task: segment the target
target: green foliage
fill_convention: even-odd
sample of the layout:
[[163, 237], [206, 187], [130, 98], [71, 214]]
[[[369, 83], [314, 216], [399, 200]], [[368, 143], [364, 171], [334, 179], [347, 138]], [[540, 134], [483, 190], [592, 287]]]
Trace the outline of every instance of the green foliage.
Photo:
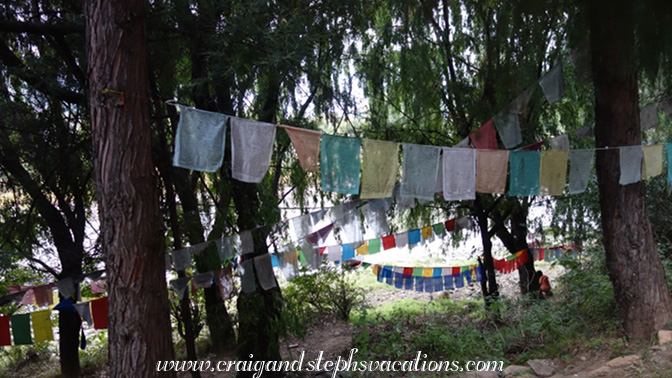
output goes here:
[[49, 378], [58, 376], [50, 367], [54, 362], [53, 357], [56, 353], [55, 349], [56, 345], [52, 342], [47, 341], [31, 345], [21, 346], [0, 347], [0, 376], [10, 378], [28, 377], [27, 376]]
[[79, 351], [80, 364], [83, 374], [92, 374], [100, 372], [108, 362], [108, 345], [107, 330], [99, 330], [91, 335], [87, 336], [87, 348]]
[[356, 284], [352, 277], [352, 273], [345, 269], [338, 267], [323, 266], [318, 272], [311, 274], [305, 272], [290, 282], [283, 292], [284, 304], [282, 314], [283, 320], [287, 333], [295, 334], [302, 336], [306, 326], [315, 322], [322, 316], [327, 315], [335, 316], [343, 320], [349, 320], [352, 311], [360, 308], [364, 303], [364, 290]]

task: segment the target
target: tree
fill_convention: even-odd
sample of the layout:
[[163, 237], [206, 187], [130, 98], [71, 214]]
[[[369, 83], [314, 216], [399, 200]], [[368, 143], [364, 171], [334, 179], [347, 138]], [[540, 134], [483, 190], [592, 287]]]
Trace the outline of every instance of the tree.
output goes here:
[[[615, 296], [622, 313], [624, 327], [628, 336], [636, 340], [644, 340], [670, 320], [672, 313], [672, 302], [651, 230], [646, 205], [644, 182], [625, 185], [619, 185], [620, 171], [618, 149], [613, 148], [597, 152], [596, 166], [599, 185], [603, 239], [610, 278], [614, 286]], [[597, 148], [637, 145], [641, 144], [637, 63], [635, 51], [634, 3], [622, 0], [605, 7], [598, 1], [591, 1], [588, 6], [592, 57], [592, 73], [595, 90], [595, 142]]]
[[136, 376], [155, 377], [166, 375], [156, 370], [156, 362], [174, 359], [168, 310], [168, 294], [166, 289], [164, 259], [165, 254], [157, 185], [151, 153], [151, 133], [148, 98], [149, 88], [145, 23], [146, 3], [126, 0], [114, 2], [102, 0], [87, 2], [85, 8], [89, 70], [89, 102], [93, 146], [94, 178], [100, 214], [103, 251], [105, 255], [109, 289], [109, 347], [110, 375], [116, 377]]

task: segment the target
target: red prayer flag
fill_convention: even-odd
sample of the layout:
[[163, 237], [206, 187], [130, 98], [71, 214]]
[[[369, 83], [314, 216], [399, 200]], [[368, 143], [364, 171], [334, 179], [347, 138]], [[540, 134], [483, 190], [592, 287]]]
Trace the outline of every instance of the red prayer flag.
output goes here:
[[536, 260], [540, 261], [543, 261], [545, 258], [545, 250], [542, 248], [540, 248], [539, 250], [538, 259]]
[[93, 320], [94, 325], [94, 329], [108, 329], [108, 297], [103, 297], [90, 301], [91, 309], [91, 313]]
[[452, 275], [456, 275], [457, 274], [459, 275], [461, 272], [461, 267], [452, 267]]
[[446, 230], [450, 232], [454, 232], [455, 230], [455, 219], [452, 219], [444, 222]]
[[390, 249], [396, 247], [396, 242], [394, 234], [382, 237], [382, 242], [384, 251], [385, 250]]
[[520, 150], [527, 151], [535, 151], [540, 149], [541, 147], [545, 142], [546, 141], [542, 141], [540, 142], [539, 142], [525, 146], [520, 148]]
[[472, 142], [477, 149], [497, 149], [497, 143], [496, 134], [493, 123], [492, 118], [478, 129], [470, 134], [470, 138]]
[[9, 316], [0, 316], [0, 346], [10, 346], [11, 344], [10, 318]]
[[320, 255], [323, 255], [327, 248], [325, 247], [320, 247], [319, 249]]
[[413, 276], [413, 268], [404, 268], [403, 273], [405, 277], [409, 277]]

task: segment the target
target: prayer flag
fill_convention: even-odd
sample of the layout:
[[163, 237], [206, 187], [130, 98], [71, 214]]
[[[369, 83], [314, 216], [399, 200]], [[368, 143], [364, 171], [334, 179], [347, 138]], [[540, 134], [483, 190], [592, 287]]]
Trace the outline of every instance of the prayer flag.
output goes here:
[[12, 333], [13, 335], [14, 345], [28, 345], [33, 344], [31, 333], [30, 320], [30, 314], [21, 314], [19, 315], [13, 315], [10, 317]]
[[40, 307], [53, 305], [53, 299], [52, 288], [51, 284], [46, 284], [48, 285], [43, 285], [35, 287], [33, 289], [35, 297], [36, 306]]
[[361, 208], [361, 210], [364, 216], [366, 226], [370, 229], [375, 237], [380, 237], [384, 235], [388, 235], [390, 231], [386, 213], [384, 210], [375, 208], [369, 203]]
[[672, 143], [665, 143], [665, 145], [667, 156], [667, 169], [668, 167], [667, 174], [667, 181], [668, 183], [672, 183]]
[[399, 143], [366, 139], [362, 140], [362, 164], [361, 191], [360, 198], [383, 198], [392, 197], [398, 169]]
[[559, 196], [563, 195], [567, 174], [568, 150], [550, 150], [550, 151], [541, 151], [540, 170], [539, 176], [540, 194], [542, 195]]
[[355, 252], [351, 244], [344, 244], [342, 247], [342, 257], [343, 261], [351, 259], [355, 257]]
[[508, 113], [521, 114], [525, 114], [527, 111], [527, 106], [532, 95], [534, 91], [534, 87], [530, 87], [521, 93], [514, 101], [509, 104], [508, 109]]
[[190, 275], [189, 277], [181, 277], [170, 281], [169, 284], [171, 291], [172, 291], [176, 294], [179, 299], [182, 299], [187, 291], [186, 289], [189, 281], [191, 280], [191, 279]]
[[435, 234], [437, 235], [441, 235], [445, 233], [446, 232], [446, 228], [444, 223], [438, 223], [431, 226]]
[[375, 254], [380, 252], [381, 248], [381, 239], [372, 239], [368, 241], [368, 251], [370, 255]]
[[42, 311], [34, 312], [30, 314], [31, 318], [33, 331], [34, 335], [34, 342], [40, 342], [50, 340], [54, 340], [53, 332], [52, 327], [50, 316], [52, 311], [48, 310], [44, 310]]
[[56, 285], [61, 296], [65, 297], [63, 298], [68, 298], [75, 294], [76, 290], [73, 278], [71, 277], [67, 277], [67, 278], [60, 280], [56, 282]]
[[11, 346], [10, 318], [9, 316], [0, 315], [0, 346]]
[[108, 297], [103, 297], [96, 299], [90, 301], [92, 318], [93, 317], [94, 329], [108, 329]]
[[175, 137], [175, 150], [173, 158], [173, 166], [200, 171], [215, 172], [221, 167], [224, 156], [225, 146], [226, 124], [229, 117], [223, 114], [205, 111], [178, 105], [180, 116]]
[[476, 150], [470, 149], [443, 148], [443, 195], [445, 200], [450, 201], [475, 199], [476, 173]]
[[581, 193], [586, 190], [590, 176], [591, 167], [594, 154], [592, 149], [590, 150], [570, 150], [569, 155], [570, 169], [568, 194], [574, 194]]
[[366, 242], [363, 244], [358, 248], [357, 249], [357, 255], [368, 255], [369, 253], [369, 247], [367, 243]]
[[509, 158], [509, 150], [478, 150], [476, 161], [476, 186], [475, 191], [483, 193], [497, 193], [502, 194], [505, 192]]
[[427, 226], [422, 228], [421, 227], [422, 238], [426, 240], [432, 236], [432, 228], [431, 226]]
[[554, 104], [562, 99], [564, 92], [564, 83], [562, 61], [556, 65], [538, 81], [542, 89], [547, 100], [550, 104]]
[[344, 194], [359, 194], [360, 180], [360, 156], [361, 138], [352, 138], [340, 136], [324, 134], [321, 140], [321, 173], [322, 189], [325, 191], [331, 191]]
[[327, 257], [329, 261], [334, 262], [342, 260], [342, 247], [339, 245], [334, 245], [336, 246], [331, 246], [327, 247]]
[[662, 172], [662, 165], [663, 145], [657, 144], [659, 145], [655, 145], [647, 146], [643, 147], [642, 174], [642, 179], [648, 180], [653, 177], [660, 175]]
[[251, 293], [256, 291], [256, 277], [254, 271], [254, 261], [251, 259], [246, 259], [241, 261], [238, 267], [239, 273], [240, 278], [241, 276], [241, 290], [245, 293]]
[[643, 151], [642, 146], [623, 146], [619, 148], [619, 156], [621, 172], [619, 182], [619, 184], [624, 185], [635, 183], [640, 181], [642, 176], [642, 169]]
[[493, 121], [502, 142], [507, 149], [514, 148], [522, 143], [522, 137], [519, 122], [519, 114], [509, 113], [505, 111], [496, 115], [493, 119]]
[[173, 266], [176, 271], [184, 271], [190, 266], [191, 262], [191, 258], [189, 248], [183, 248], [181, 249], [173, 250], [172, 255], [173, 262]]
[[409, 231], [409, 244], [411, 245], [419, 243], [421, 239], [421, 232], [419, 229], [416, 229]]
[[426, 292], [430, 292], [430, 293], [435, 291], [434, 288], [433, 277], [423, 277], [424, 279], [424, 284], [423, 284], [425, 293]]
[[271, 255], [267, 253], [262, 255], [261, 255], [254, 258], [254, 265], [259, 284], [264, 291], [277, 287], [277, 283], [271, 262]]
[[382, 239], [383, 249], [386, 250], [393, 248], [397, 247], [396, 246], [395, 236], [393, 235], [387, 235], [389, 236], [384, 236]]
[[540, 148], [547, 142], [545, 141], [540, 141], [520, 148], [519, 150], [524, 151], [535, 151], [540, 150]]
[[551, 147], [551, 149], [556, 150], [569, 150], [570, 148], [568, 134], [567, 135], [566, 133], [549, 140], [549, 143]]
[[494, 120], [490, 119], [478, 129], [470, 134], [470, 138], [474, 146], [478, 149], [490, 149], [494, 150], [497, 149], [497, 143], [495, 130], [493, 125], [493, 121]]
[[412, 144], [403, 143], [402, 147], [403, 151], [403, 158], [402, 171], [400, 185], [400, 196], [406, 198], [416, 198], [430, 200], [434, 200], [434, 188], [438, 175], [439, 162], [441, 147]]
[[422, 276], [425, 277], [432, 277], [434, 272], [434, 269], [432, 268], [423, 268], [423, 271]]
[[423, 273], [424, 269], [422, 268], [413, 268], [413, 276], [423, 276]]
[[195, 287], [198, 288], [207, 288], [211, 287], [214, 277], [214, 273], [211, 271], [203, 273], [201, 273], [193, 276], [193, 282]]
[[653, 128], [658, 125], [658, 110], [657, 103], [653, 103], [640, 107], [640, 130], [643, 132]]
[[450, 219], [452, 220], [445, 221], [444, 225], [446, 230], [450, 232], [454, 232], [456, 229], [456, 220], [454, 219]]
[[232, 167], [231, 174], [233, 178], [243, 182], [256, 183], [260, 183], [265, 175], [269, 167], [272, 154], [276, 131], [275, 125], [268, 123], [233, 117], [231, 120], [231, 151]]
[[396, 246], [398, 248], [402, 248], [408, 245], [409, 243], [409, 237], [408, 232], [401, 232], [403, 233], [399, 233], [395, 234]]
[[306, 171], [310, 171], [319, 172], [318, 161], [320, 149], [320, 140], [322, 132], [314, 130], [293, 127], [284, 125], [280, 125], [287, 133], [293, 145], [302, 168]]
[[93, 322], [90, 309], [90, 303], [91, 302], [87, 301], [86, 302], [78, 303], [74, 304], [74, 306], [80, 316], [89, 326], [93, 326]]
[[96, 280], [98, 281], [94, 281], [90, 282], [90, 288], [92, 293], [95, 294], [101, 294], [105, 293], [105, 286], [104, 288], [105, 282], [102, 280]]
[[509, 196], [530, 196], [539, 194], [539, 181], [540, 159], [541, 155], [539, 151], [510, 151], [510, 183]]

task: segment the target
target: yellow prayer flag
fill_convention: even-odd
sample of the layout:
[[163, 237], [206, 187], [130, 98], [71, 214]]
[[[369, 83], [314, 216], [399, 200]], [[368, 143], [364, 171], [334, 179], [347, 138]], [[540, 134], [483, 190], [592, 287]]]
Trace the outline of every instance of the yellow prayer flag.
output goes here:
[[54, 340], [51, 321], [50, 319], [51, 311], [49, 310], [40, 311], [31, 313], [31, 318], [34, 336], [34, 341], [38, 342], [50, 340]]
[[360, 247], [356, 249], [357, 255], [368, 255], [369, 253], [369, 249], [368, 244], [369, 243], [365, 242]]
[[372, 269], [374, 274], [378, 275], [376, 274], [378, 274], [379, 266], [377, 265], [373, 265]]
[[422, 275], [424, 277], [432, 277], [434, 269], [432, 268], [423, 268]]
[[644, 146], [643, 149], [642, 172], [642, 179], [646, 180], [653, 177], [660, 175], [662, 173], [663, 151], [663, 144], [658, 145]]
[[540, 170], [540, 179], [539, 177], [540, 191], [540, 195], [547, 195], [558, 196], [563, 194], [564, 188], [566, 183], [567, 165], [569, 150], [550, 150], [550, 151], [541, 151]]
[[361, 189], [360, 198], [383, 198], [392, 197], [398, 170], [399, 143], [366, 139], [362, 139], [362, 160]]
[[425, 227], [421, 228], [421, 232], [423, 239], [427, 239], [431, 237], [432, 233], [432, 227], [430, 226]]

